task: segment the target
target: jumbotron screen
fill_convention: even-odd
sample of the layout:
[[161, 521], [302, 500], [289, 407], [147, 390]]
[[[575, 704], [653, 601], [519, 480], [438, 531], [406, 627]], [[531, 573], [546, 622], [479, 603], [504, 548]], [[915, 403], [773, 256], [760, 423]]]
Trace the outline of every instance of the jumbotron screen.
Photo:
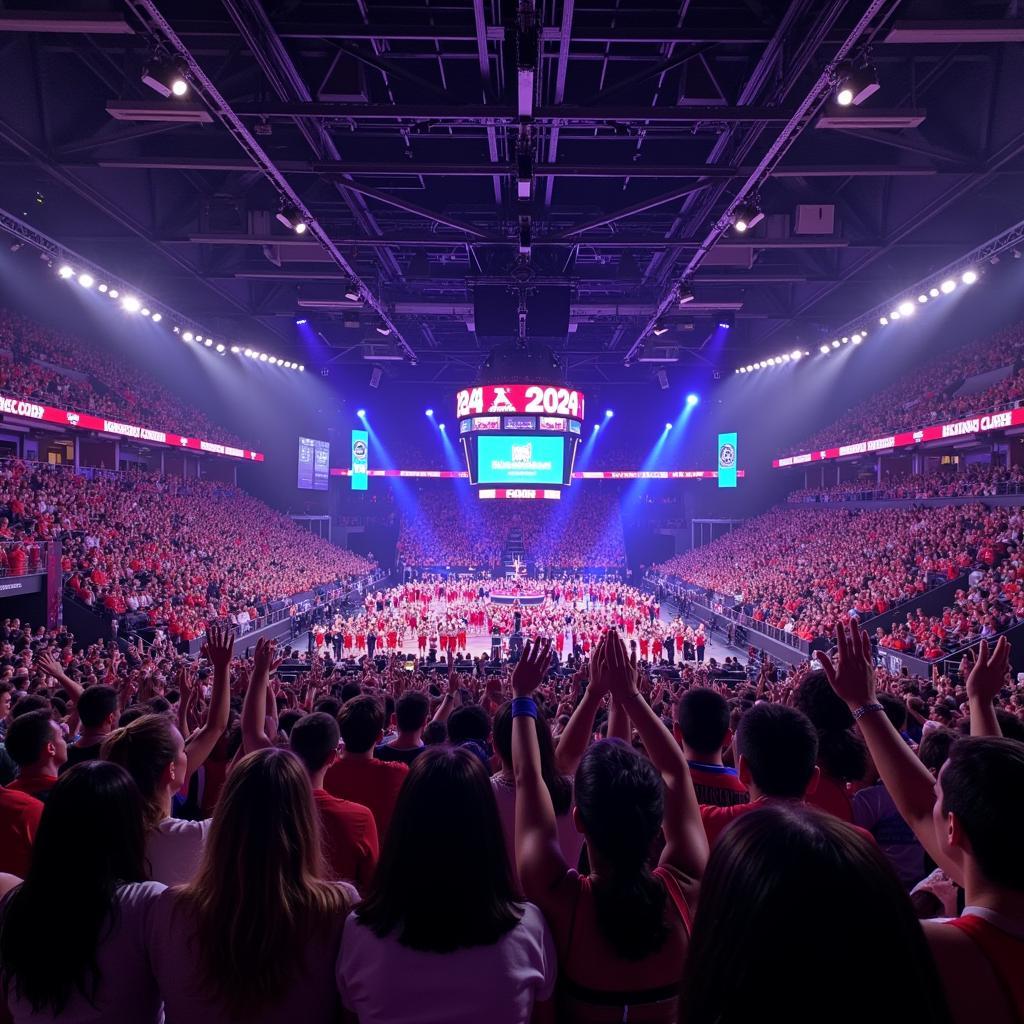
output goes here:
[[457, 393], [457, 419], [471, 484], [481, 488], [480, 497], [523, 498], [559, 498], [558, 488], [568, 487], [571, 482], [576, 449], [581, 435], [585, 406], [582, 391], [551, 385], [511, 384], [507, 385], [484, 385], [465, 389]]
[[510, 484], [514, 486], [551, 484], [562, 485], [564, 472], [564, 438], [556, 436], [525, 435], [481, 436], [478, 440], [478, 466], [477, 483], [482, 484]]

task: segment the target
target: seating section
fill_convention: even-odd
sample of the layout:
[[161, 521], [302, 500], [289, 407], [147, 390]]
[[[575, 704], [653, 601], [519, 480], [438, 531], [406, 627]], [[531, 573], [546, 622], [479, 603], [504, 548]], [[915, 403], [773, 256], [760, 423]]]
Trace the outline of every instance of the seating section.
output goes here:
[[786, 500], [791, 504], [829, 504], [839, 502], [884, 500], [911, 500], [975, 496], [979, 497], [1021, 493], [1024, 488], [1024, 469], [1016, 465], [1008, 469], [997, 466], [970, 466], [961, 471], [945, 471], [927, 474], [895, 474], [885, 476], [879, 484], [868, 478], [823, 488], [804, 488], [792, 492]]
[[[888, 435], [896, 431], [956, 420], [972, 414], [1003, 408], [1024, 397], [1024, 323], [1019, 323], [963, 347], [930, 365], [917, 367], [855, 406], [830, 425], [791, 448], [791, 453], [800, 453]], [[1005, 378], [978, 392], [955, 396], [966, 378], [1009, 366], [1012, 370]]]
[[247, 613], [254, 618], [267, 610], [271, 603], [334, 581], [349, 581], [371, 570], [370, 561], [321, 539], [238, 488], [220, 483], [149, 475], [107, 474], [105, 479], [88, 480], [67, 469], [13, 461], [0, 466], [0, 538], [30, 546], [33, 540], [61, 540], [68, 592], [87, 605], [117, 616], [138, 613], [174, 638], [190, 640], [201, 635], [208, 620]]
[[974, 586], [941, 615], [943, 650], [990, 630], [997, 631], [1024, 618], [1024, 606], [1015, 589], [1019, 574], [1016, 559], [1023, 521], [1019, 508], [987, 508], [979, 504], [922, 509], [773, 509], [706, 546], [674, 557], [656, 569], [731, 598], [733, 604], [756, 620], [809, 641], [834, 635], [836, 625], [855, 615], [862, 621], [909, 602], [916, 642], [905, 650], [925, 650], [929, 630], [919, 622], [912, 603], [933, 583], [952, 579], [977, 566], [980, 574]]
[[155, 378], [136, 368], [110, 358], [110, 354], [91, 345], [85, 337], [73, 336], [43, 327], [15, 313], [0, 309], [0, 390], [12, 395], [35, 399], [45, 404], [96, 414], [156, 429], [240, 447], [246, 446], [237, 436], [212, 422], [204, 413], [171, 393]]

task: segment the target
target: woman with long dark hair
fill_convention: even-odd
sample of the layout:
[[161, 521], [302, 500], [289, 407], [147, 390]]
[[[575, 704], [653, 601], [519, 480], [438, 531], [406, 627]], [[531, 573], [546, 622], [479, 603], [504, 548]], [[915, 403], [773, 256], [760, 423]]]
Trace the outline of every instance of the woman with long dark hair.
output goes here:
[[949, 1024], [942, 985], [922, 930], [904, 888], [876, 844], [830, 815], [795, 802], [766, 805], [735, 820], [715, 845], [702, 883], [684, 989], [686, 1024], [744, 1024], [764, 1016], [766, 1006], [774, 1005], [788, 1024], [817, 1024], [821, 1021], [860, 1024], [867, 1020], [914, 1021], [918, 1024]]
[[160, 999], [149, 965], [143, 939], [154, 903], [165, 886], [145, 880], [142, 800], [134, 783], [123, 767], [93, 760], [73, 767], [52, 787], [39, 826], [26, 879], [0, 903], [0, 972], [3, 994], [15, 1024], [59, 1020], [82, 1022], [130, 1021], [145, 1024], [161, 1020]]
[[[679, 1015], [679, 992], [689, 945], [690, 912], [707, 855], [707, 842], [684, 756], [672, 736], [637, 691], [635, 669], [618, 634], [610, 631], [601, 639], [591, 664], [592, 699], [609, 692], [619, 714], [631, 719], [651, 760], [616, 738], [595, 743], [585, 754], [576, 773], [574, 818], [587, 843], [591, 874], [580, 875], [567, 863], [558, 846], [555, 812], [541, 773], [535, 703], [530, 697], [549, 668], [550, 642], [528, 645], [513, 674], [513, 759], [517, 785], [516, 844], [519, 873], [524, 892], [540, 906], [554, 934], [559, 954], [559, 1020], [569, 1022], [675, 1022]], [[664, 847], [657, 867], [652, 870], [655, 844], [663, 833]]]
[[339, 1011], [333, 973], [345, 917], [357, 894], [349, 884], [328, 882], [321, 852], [319, 825], [308, 774], [295, 754], [271, 747], [247, 755], [234, 766], [223, 788], [197, 875], [188, 885], [167, 890], [155, 904], [149, 936], [149, 953], [165, 1003], [167, 1024], [245, 1021], [249, 1024], [333, 1024]]
[[528, 1024], [535, 1004], [549, 998], [554, 984], [555, 956], [551, 936], [538, 909], [518, 897], [487, 772], [479, 757], [467, 748], [434, 747], [422, 752], [414, 761], [399, 796], [370, 891], [346, 925], [336, 976], [344, 1005], [363, 1024]]

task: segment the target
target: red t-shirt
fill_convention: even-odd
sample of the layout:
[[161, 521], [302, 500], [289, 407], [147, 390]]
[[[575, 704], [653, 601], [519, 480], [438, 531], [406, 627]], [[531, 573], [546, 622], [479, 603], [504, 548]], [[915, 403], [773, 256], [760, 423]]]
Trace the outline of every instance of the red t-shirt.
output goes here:
[[1024, 960], [1024, 939], [1003, 930], [982, 917], [967, 912], [960, 917], [949, 921], [949, 925], [957, 928], [973, 940], [989, 963], [1017, 1017], [1024, 1021], [1024, 972], [1020, 969]]
[[365, 891], [376, 868], [379, 852], [377, 828], [371, 811], [365, 806], [333, 796], [324, 789], [316, 789], [313, 794], [321, 820], [323, 849], [325, 860], [334, 878], [353, 882], [361, 891]]
[[7, 790], [27, 794], [33, 797], [40, 796], [45, 797], [57, 782], [57, 776], [34, 776], [27, 778], [20, 776], [8, 785]]
[[327, 770], [323, 788], [330, 794], [369, 808], [376, 822], [378, 838], [382, 842], [386, 834], [398, 795], [409, 768], [400, 762], [385, 762], [374, 759], [350, 758], [341, 758]]
[[29, 866], [32, 845], [44, 807], [43, 803], [34, 797], [10, 787], [0, 788], [0, 871], [24, 878]]
[[[724, 829], [733, 821], [744, 813], [775, 803], [784, 803], [793, 801], [774, 800], [768, 797], [762, 797], [747, 803], [725, 807], [701, 805], [700, 809], [702, 819], [710, 846], [713, 847]], [[854, 829], [873, 844], [877, 845], [875, 840], [871, 833], [861, 827], [850, 824], [849, 827]]]
[[831, 814], [849, 824], [853, 823], [852, 803], [843, 783], [821, 773], [815, 791], [805, 795], [805, 801], [813, 807]]

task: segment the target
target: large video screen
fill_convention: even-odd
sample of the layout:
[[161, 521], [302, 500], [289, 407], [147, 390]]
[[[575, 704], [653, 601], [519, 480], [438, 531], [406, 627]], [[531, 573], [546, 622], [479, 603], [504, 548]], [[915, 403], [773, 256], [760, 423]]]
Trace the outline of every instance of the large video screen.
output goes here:
[[478, 440], [478, 466], [477, 483], [482, 484], [563, 484], [564, 441], [562, 437], [529, 435], [513, 436], [481, 436]]
[[298, 472], [297, 485], [299, 489], [328, 490], [330, 463], [330, 442], [300, 437], [298, 448]]

